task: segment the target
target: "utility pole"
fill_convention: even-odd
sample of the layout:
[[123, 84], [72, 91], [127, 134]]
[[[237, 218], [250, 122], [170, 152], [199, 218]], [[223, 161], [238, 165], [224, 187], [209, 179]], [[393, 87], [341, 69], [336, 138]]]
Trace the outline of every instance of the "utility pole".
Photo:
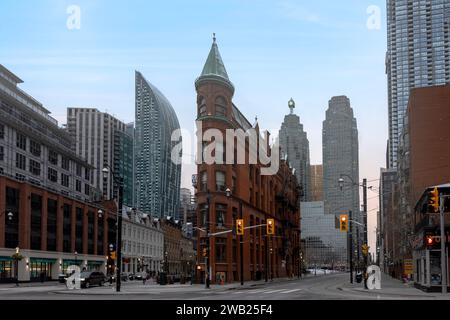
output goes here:
[[[269, 253], [268, 242], [268, 238], [269, 236], [267, 232], [267, 228], [266, 227], [265, 236], [265, 269], [264, 267], [265, 275], [265, 282], [268, 282], [268, 266], [269, 256], [268, 258]], [[265, 214], [265, 223], [267, 223], [267, 214]]]
[[208, 289], [210, 288], [210, 277], [209, 273], [210, 269], [209, 263], [210, 247], [210, 238], [209, 233], [210, 233], [209, 229], [210, 207], [210, 194], [208, 190], [207, 199], [207, 203], [206, 222], [205, 220], [206, 226], [206, 233], [207, 251], [205, 257], [205, 288]]
[[[240, 265], [241, 281], [241, 285], [244, 285], [244, 274], [243, 261], [244, 257], [243, 252], [243, 245], [244, 237], [242, 234], [240, 237]], [[243, 217], [243, 213], [242, 209], [243, 205], [241, 200], [239, 201], [240, 211], [240, 219], [244, 219]], [[244, 224], [243, 229], [245, 225], [246, 224]]]
[[352, 210], [350, 210], [349, 213], [349, 226], [350, 230], [348, 234], [348, 239], [349, 245], [348, 243], [349, 251], [349, 256], [350, 274], [350, 283], [353, 284], [353, 248], [352, 225]]
[[446, 294], [447, 292], [447, 271], [446, 264], [447, 266], [446, 251], [446, 246], [447, 238], [445, 234], [445, 227], [444, 222], [445, 224], [444, 215], [444, 197], [442, 194], [439, 196], [440, 202], [440, 228], [441, 250], [441, 276], [442, 290], [442, 294]]
[[[364, 233], [364, 240], [363, 240], [365, 245], [368, 245], [367, 230], [368, 229], [367, 222], [367, 179], [363, 179], [363, 209], [364, 217], [363, 215]], [[367, 274], [368, 260], [368, 251], [364, 256], [364, 284], [366, 289], [367, 287], [367, 280], [366, 282], [367, 277], [366, 272]]]

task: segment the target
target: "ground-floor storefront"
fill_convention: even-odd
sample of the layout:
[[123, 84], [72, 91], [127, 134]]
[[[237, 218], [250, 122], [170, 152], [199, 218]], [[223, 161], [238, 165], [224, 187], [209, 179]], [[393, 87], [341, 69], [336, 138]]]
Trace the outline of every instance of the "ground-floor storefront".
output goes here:
[[61, 275], [66, 275], [69, 267], [75, 265], [79, 266], [81, 270], [90, 271], [100, 271], [106, 273], [106, 257], [101, 256], [72, 254], [64, 253], [27, 250], [18, 250], [19, 255], [15, 255], [17, 250], [9, 249], [0, 249], [0, 283], [15, 282], [17, 278], [19, 282], [26, 282], [47, 281], [58, 280]]
[[[424, 248], [424, 249], [414, 251], [414, 280], [415, 286], [423, 290], [428, 291], [442, 291], [442, 287], [441, 256], [441, 251], [438, 249], [428, 249]], [[447, 271], [449, 270], [448, 251], [447, 249]], [[447, 274], [447, 286], [449, 277]]]
[[125, 256], [123, 259], [122, 268], [122, 272], [131, 273], [135, 274], [146, 271], [157, 273], [162, 271], [162, 259], [158, 260], [152, 257], [137, 257]]

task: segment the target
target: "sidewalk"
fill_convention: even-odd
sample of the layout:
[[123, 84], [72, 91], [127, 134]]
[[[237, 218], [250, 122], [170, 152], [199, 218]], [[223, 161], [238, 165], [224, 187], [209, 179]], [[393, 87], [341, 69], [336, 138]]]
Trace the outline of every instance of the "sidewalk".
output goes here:
[[386, 274], [382, 274], [381, 279], [381, 290], [369, 290], [364, 288], [364, 282], [356, 283], [355, 280], [353, 284], [347, 283], [343, 284], [339, 289], [346, 291], [352, 291], [358, 293], [363, 293], [370, 297], [384, 296], [412, 298], [423, 299], [450, 299], [450, 296], [444, 296], [434, 293], [427, 293], [414, 287], [413, 282], [403, 283], [401, 280], [395, 279]]
[[66, 286], [62, 283], [57, 282], [59, 281], [47, 281], [42, 283], [40, 282], [33, 282], [19, 283], [19, 287], [18, 285], [17, 287], [15, 283], [1, 283], [0, 285], [0, 289], [13, 288], [18, 288], [25, 287], [23, 288], [36, 287], [43, 287], [62, 286]]

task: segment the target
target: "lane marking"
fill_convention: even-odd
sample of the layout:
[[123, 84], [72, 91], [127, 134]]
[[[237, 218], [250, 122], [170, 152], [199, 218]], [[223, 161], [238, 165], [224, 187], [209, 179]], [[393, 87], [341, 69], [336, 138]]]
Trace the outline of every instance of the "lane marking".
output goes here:
[[286, 290], [284, 289], [276, 289], [278, 290], [273, 290], [262, 292], [265, 294], [275, 293], [278, 292]]
[[286, 294], [291, 293], [302, 290], [303, 289], [292, 289], [294, 290], [290, 290], [282, 292], [280, 293]]

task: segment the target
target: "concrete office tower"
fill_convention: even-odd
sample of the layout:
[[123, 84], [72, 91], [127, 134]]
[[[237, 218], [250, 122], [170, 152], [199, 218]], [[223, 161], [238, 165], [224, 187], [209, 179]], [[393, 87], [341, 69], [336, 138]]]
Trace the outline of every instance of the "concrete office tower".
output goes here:
[[450, 0], [409, 0], [387, 0], [387, 26], [388, 48], [386, 59], [386, 69], [388, 81], [389, 127], [388, 160], [389, 167], [397, 168], [397, 151], [404, 118], [408, 103], [410, 90], [419, 87], [425, 87], [450, 83], [450, 50], [449, 46], [450, 10]]
[[181, 174], [181, 164], [172, 161], [172, 149], [182, 141], [171, 142], [172, 132], [180, 128], [176, 114], [170, 103], [160, 91], [146, 80], [140, 72], [136, 72], [135, 79], [135, 101], [136, 105], [135, 124], [135, 177], [137, 197], [136, 205], [141, 211], [150, 213], [155, 217], [161, 218], [169, 216], [174, 217], [179, 207]]
[[105, 180], [102, 170], [106, 164], [111, 167], [117, 177], [123, 177], [124, 181], [124, 193], [123, 204], [131, 206], [133, 203], [133, 172], [132, 168], [133, 150], [133, 137], [127, 134], [126, 130], [127, 126], [126, 124], [107, 113], [101, 112], [94, 108], [68, 108], [67, 117], [67, 125], [68, 131], [72, 138], [72, 148], [77, 154], [86, 159], [89, 164], [96, 168], [93, 173], [93, 182], [96, 187], [101, 190], [104, 196], [108, 199], [115, 198], [118, 192], [118, 183], [110, 172]]
[[[338, 219], [340, 214], [346, 214], [352, 209], [354, 219], [360, 221], [359, 194], [359, 171], [358, 148], [358, 136], [357, 123], [350, 105], [350, 100], [345, 96], [332, 97], [329, 103], [329, 107], [326, 113], [326, 119], [323, 123], [323, 187], [325, 207], [325, 213], [335, 215], [336, 219], [336, 227], [339, 227]], [[339, 183], [341, 176], [344, 180], [344, 184], [341, 191]], [[355, 224], [353, 240], [357, 241], [356, 232], [356, 226]]]
[[310, 169], [309, 142], [307, 137], [307, 133], [303, 130], [303, 126], [300, 122], [300, 119], [298, 115], [294, 114], [295, 102], [291, 99], [288, 104], [290, 109], [290, 114], [285, 116], [284, 121], [279, 132], [280, 145], [281, 149], [282, 157], [286, 155], [289, 163], [295, 170], [295, 174], [302, 190], [302, 194], [300, 201], [310, 201], [310, 186], [311, 182], [310, 177]]
[[321, 165], [311, 165], [310, 168], [311, 181], [310, 194], [311, 201], [323, 201], [323, 166]]

